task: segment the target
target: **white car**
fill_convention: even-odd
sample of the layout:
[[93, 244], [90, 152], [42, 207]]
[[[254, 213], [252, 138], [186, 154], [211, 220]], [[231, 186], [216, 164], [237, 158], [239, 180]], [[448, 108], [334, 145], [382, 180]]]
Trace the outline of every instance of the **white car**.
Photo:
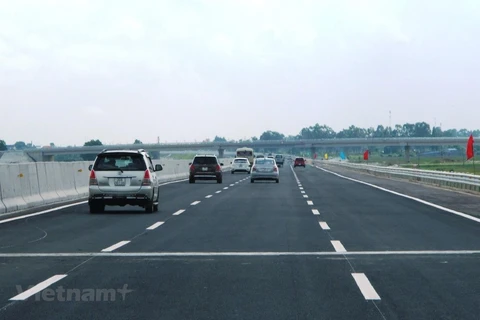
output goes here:
[[233, 162], [232, 161], [232, 166], [231, 173], [233, 174], [236, 172], [243, 172], [250, 173], [250, 163], [248, 159], [246, 158], [235, 158]]

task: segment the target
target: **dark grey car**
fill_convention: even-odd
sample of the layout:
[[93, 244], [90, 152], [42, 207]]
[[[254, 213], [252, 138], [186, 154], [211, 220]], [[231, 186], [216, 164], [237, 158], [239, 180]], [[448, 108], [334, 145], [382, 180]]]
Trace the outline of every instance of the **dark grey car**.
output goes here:
[[218, 184], [223, 182], [223, 174], [221, 166], [223, 166], [223, 163], [220, 163], [215, 155], [196, 155], [190, 164], [189, 177], [189, 183], [195, 183], [196, 180], [216, 180]]

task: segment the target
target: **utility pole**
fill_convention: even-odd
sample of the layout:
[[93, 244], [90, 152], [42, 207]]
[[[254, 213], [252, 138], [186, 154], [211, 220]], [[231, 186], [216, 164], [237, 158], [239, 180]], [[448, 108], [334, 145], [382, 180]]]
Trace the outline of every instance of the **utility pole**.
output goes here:
[[389, 126], [391, 129], [391, 110], [389, 110]]

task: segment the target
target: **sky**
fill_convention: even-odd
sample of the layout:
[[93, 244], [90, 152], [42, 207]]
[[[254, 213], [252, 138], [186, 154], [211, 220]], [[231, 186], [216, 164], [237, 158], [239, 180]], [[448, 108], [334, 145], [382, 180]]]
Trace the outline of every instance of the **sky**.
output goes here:
[[444, 128], [480, 129], [480, 40], [480, 3], [475, 0], [452, 1], [348, 0], [189, 0], [110, 0], [0, 0], [0, 138], [11, 144], [19, 140], [40, 145], [81, 145], [91, 139], [100, 139], [104, 144], [131, 143], [136, 139], [146, 142], [201, 141], [219, 135], [231, 139], [243, 139], [261, 135], [265, 130], [275, 130], [287, 135], [297, 135], [302, 128], [318, 123], [327, 125], [338, 131], [351, 125], [366, 127], [384, 125], [392, 124], [423, 121]]

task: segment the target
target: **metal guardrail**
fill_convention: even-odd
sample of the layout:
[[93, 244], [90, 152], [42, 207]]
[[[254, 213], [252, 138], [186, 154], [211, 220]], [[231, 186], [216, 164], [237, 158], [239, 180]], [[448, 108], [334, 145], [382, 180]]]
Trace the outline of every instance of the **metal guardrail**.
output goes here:
[[355, 170], [362, 171], [379, 176], [383, 176], [404, 179], [411, 181], [423, 182], [436, 185], [442, 185], [457, 188], [471, 190], [480, 192], [480, 177], [472, 174], [458, 173], [438, 171], [425, 170], [396, 167], [389, 167], [366, 164], [357, 164], [345, 162], [333, 161], [329, 161], [325, 164], [340, 166]]

